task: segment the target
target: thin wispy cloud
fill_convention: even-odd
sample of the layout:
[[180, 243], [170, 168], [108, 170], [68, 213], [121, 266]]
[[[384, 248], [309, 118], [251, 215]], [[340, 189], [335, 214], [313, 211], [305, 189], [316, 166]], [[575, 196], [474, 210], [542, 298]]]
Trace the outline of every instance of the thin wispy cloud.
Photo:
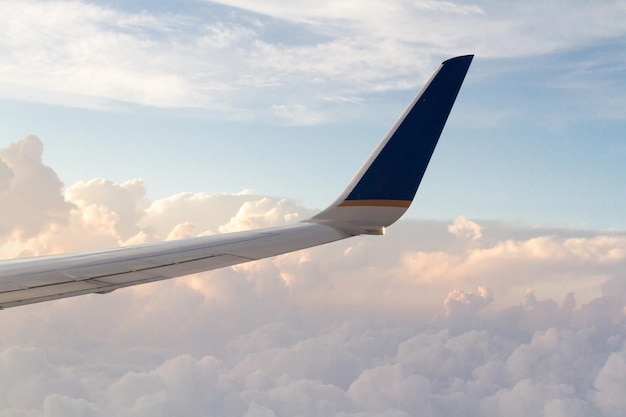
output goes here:
[[[485, 58], [532, 56], [561, 51], [624, 35], [624, 10], [616, 3], [606, 2], [587, 7], [570, 8], [563, 14], [558, 4], [527, 3], [502, 9], [484, 5], [429, 1], [399, 2], [372, 1], [365, 5], [348, 1], [308, 4], [297, 7], [287, 2], [223, 1], [223, 5], [234, 8], [229, 16], [211, 13], [200, 7], [196, 15], [186, 10], [170, 13], [145, 11], [137, 12], [111, 7], [104, 3], [30, 1], [2, 2], [1, 33], [0, 90], [5, 97], [77, 106], [113, 108], [123, 103], [162, 107], [190, 107], [245, 111], [253, 101], [256, 108], [271, 109], [277, 102], [286, 109], [304, 106], [318, 115], [308, 119], [315, 123], [332, 116], [317, 109], [327, 96], [364, 94], [418, 86], [442, 57], [465, 53], [476, 53]], [[300, 38], [300, 42], [290, 43], [289, 38]], [[267, 103], [268, 94], [273, 97], [274, 103]], [[272, 36], [277, 31], [285, 36]]]

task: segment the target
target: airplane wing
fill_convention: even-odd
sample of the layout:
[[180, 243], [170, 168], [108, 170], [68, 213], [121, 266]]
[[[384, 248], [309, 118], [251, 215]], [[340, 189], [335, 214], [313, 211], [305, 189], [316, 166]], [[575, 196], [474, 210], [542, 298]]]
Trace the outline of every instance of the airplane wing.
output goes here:
[[196, 273], [269, 257], [327, 243], [362, 234], [384, 234], [384, 228], [399, 219], [408, 208], [417, 190], [473, 57], [469, 55], [453, 58], [442, 63], [430, 80], [412, 102], [335, 202], [326, 209], [307, 220], [294, 224], [263, 229], [79, 253], [0, 261], [0, 309], [90, 293], [107, 293], [119, 288]]

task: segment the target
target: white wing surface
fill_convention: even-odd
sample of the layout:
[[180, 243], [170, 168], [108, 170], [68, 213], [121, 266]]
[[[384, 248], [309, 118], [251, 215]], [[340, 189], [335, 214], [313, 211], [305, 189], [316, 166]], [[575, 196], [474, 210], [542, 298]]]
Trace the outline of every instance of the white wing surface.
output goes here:
[[87, 252], [41, 257], [0, 261], [0, 309], [90, 293], [107, 293], [119, 288], [201, 272], [273, 256], [335, 241], [361, 234], [381, 234], [407, 210], [416, 192], [468, 69], [473, 56], [462, 56], [445, 61], [399, 119], [336, 201], [323, 211], [309, 219], [295, 224], [263, 229]]

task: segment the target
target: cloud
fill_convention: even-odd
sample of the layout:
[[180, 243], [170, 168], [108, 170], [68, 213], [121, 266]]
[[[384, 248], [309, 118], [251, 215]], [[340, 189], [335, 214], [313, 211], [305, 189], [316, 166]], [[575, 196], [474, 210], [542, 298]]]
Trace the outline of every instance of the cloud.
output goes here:
[[467, 220], [464, 216], [460, 216], [455, 219], [453, 224], [448, 227], [448, 230], [450, 233], [459, 237], [464, 237], [469, 239], [476, 240], [480, 239], [482, 235], [481, 226], [476, 223], [472, 221]]
[[3, 409], [12, 408], [17, 410], [22, 409], [28, 409], [31, 404], [39, 404], [50, 395], [57, 394], [62, 394], [74, 397], [86, 395], [79, 381], [70, 374], [50, 363], [41, 350], [34, 348], [11, 346], [0, 351], [0, 367], [3, 377], [1, 399]]
[[0, 207], [0, 255], [6, 258], [41, 255], [125, 245], [268, 226], [295, 221], [312, 212], [295, 202], [284, 199], [255, 195], [247, 192], [236, 194], [183, 193], [155, 201], [148, 201], [144, 182], [140, 179], [117, 183], [103, 179], [81, 181], [64, 189], [55, 172], [41, 161], [43, 145], [36, 136], [29, 136], [0, 150], [0, 182], [5, 184], [0, 193], [3, 203]]
[[90, 108], [117, 108], [127, 103], [166, 108], [205, 108], [232, 118], [276, 118], [279, 123], [318, 123], [348, 112], [337, 102], [330, 109], [327, 97], [352, 97], [416, 87], [424, 80], [443, 58], [456, 54], [475, 53], [483, 57], [528, 57], [563, 51], [624, 36], [624, 9], [615, 2], [572, 5], [568, 2], [531, 2], [503, 7], [479, 1], [474, 3], [419, 1], [369, 1], [367, 7], [354, 1], [303, 3], [296, 7], [289, 1], [260, 2], [243, 0], [220, 1], [231, 13], [217, 13], [215, 4], [209, 3], [189, 10], [175, 9], [164, 12], [148, 9], [138, 12], [77, 1], [48, 2], [30, 0], [15, 3], [7, 1], [0, 3], [4, 12], [1, 18], [3, 55], [0, 59], [0, 93], [5, 97]]
[[246, 202], [241, 206], [236, 215], [232, 217], [228, 223], [219, 227], [219, 232], [224, 233], [257, 228], [266, 227], [299, 221], [303, 219], [300, 214], [302, 208], [297, 206], [294, 202], [284, 199], [276, 200], [265, 197], [259, 200]]
[[489, 288], [483, 287], [479, 287], [478, 294], [466, 293], [458, 289], [449, 293], [444, 302], [445, 315], [448, 317], [470, 314], [475, 314], [475, 312], [489, 304], [493, 299], [493, 293]]
[[594, 382], [594, 386], [597, 390], [593, 398], [598, 407], [608, 416], [618, 416], [624, 409], [626, 402], [622, 394], [626, 388], [622, 376], [626, 370], [626, 344], [620, 351], [614, 352], [609, 356], [605, 364], [601, 369]]
[[[0, 407], [9, 415], [184, 415], [311, 416], [412, 416], [418, 411], [434, 416], [553, 415], [557, 416], [618, 415], [624, 409], [622, 376], [625, 360], [626, 288], [622, 283], [625, 252], [624, 233], [517, 226], [488, 221], [472, 222], [457, 219], [448, 221], [406, 220], [392, 227], [384, 238], [360, 237], [271, 259], [99, 295], [91, 295], [3, 310], [0, 325]], [[30, 234], [4, 235], [2, 250], [39, 252], [126, 244], [132, 239], [150, 241], [276, 224], [305, 218], [310, 212], [293, 201], [242, 193], [236, 195], [185, 193], [151, 202], [146, 196], [146, 184], [139, 180], [116, 183], [102, 179], [80, 182], [63, 189], [51, 168], [41, 166], [40, 142], [28, 137], [2, 151], [7, 199], [47, 185], [49, 189], [37, 209], [48, 214], [50, 207], [68, 207], [60, 216], [42, 216], [41, 225]], [[16, 171], [6, 155], [29, 155]], [[17, 178], [38, 178], [22, 188], [13, 186]], [[469, 238], [460, 238], [449, 230], [470, 231]], [[5, 224], [12, 224], [11, 213], [3, 213]]]
[[0, 207], [0, 240], [14, 235], [17, 239], [31, 238], [50, 225], [64, 225], [67, 215], [72, 208], [72, 204], [65, 201], [60, 193], [63, 185], [53, 170], [42, 162], [43, 143], [35, 136], [28, 136], [20, 141], [0, 150]]
[[100, 211], [99, 216], [107, 216], [107, 212], [115, 216], [113, 233], [122, 240], [128, 239], [138, 233], [137, 223], [147, 208], [148, 204], [145, 187], [142, 180], [133, 180], [118, 184], [102, 179], [94, 179], [87, 183], [81, 182], [75, 184], [65, 190], [65, 198], [75, 204], [79, 210], [84, 212], [95, 211]]

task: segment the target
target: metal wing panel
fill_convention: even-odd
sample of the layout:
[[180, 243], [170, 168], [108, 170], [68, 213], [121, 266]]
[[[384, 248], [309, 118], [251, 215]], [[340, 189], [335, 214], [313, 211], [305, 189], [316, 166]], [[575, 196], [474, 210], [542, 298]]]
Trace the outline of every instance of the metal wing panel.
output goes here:
[[210, 270], [268, 257], [346, 238], [350, 235], [324, 225], [308, 223], [290, 225], [257, 231], [235, 233], [138, 246], [60, 256], [24, 259], [0, 263], [0, 308], [8, 307], [90, 293], [109, 292], [118, 288]]

